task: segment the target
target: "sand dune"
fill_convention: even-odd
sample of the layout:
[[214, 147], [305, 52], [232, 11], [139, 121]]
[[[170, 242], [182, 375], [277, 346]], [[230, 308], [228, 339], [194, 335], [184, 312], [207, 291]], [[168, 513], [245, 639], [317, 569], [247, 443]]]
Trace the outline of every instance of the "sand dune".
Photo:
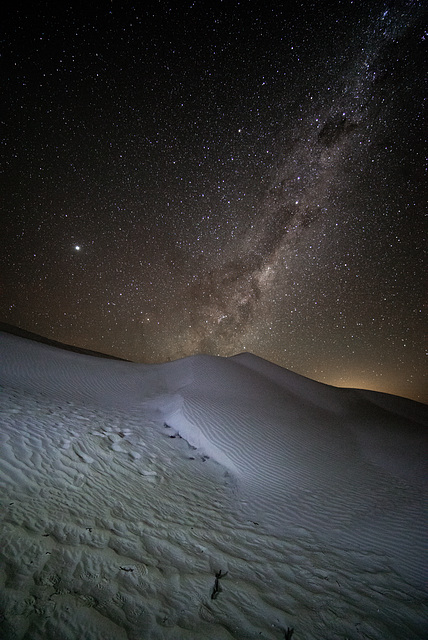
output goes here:
[[422, 424], [400, 418], [392, 413], [382, 416], [387, 422], [386, 428], [379, 424], [379, 408], [358, 395], [304, 379], [300, 389], [297, 376], [288, 371], [279, 376], [272, 365], [273, 374], [266, 376], [269, 365], [252, 356], [233, 360], [197, 356], [189, 359], [194, 373], [192, 383], [179, 391], [184, 401], [168, 419], [190, 442], [196, 432], [195, 444], [202, 445], [238, 477], [240, 486], [251, 505], [252, 517], [262, 519], [277, 533], [317, 529], [317, 534], [324, 542], [368, 548], [386, 556], [404, 578], [422, 582], [426, 575], [421, 564], [426, 540], [426, 524], [417, 516], [424, 510], [421, 494], [428, 475], [426, 429]]
[[[227, 359], [200, 355], [164, 365], [141, 365], [81, 355], [0, 332], [2, 530], [0, 599], [2, 638], [204, 639], [284, 638], [286, 627], [295, 627], [293, 639], [426, 638], [427, 603], [424, 582], [427, 571], [426, 539], [427, 407], [383, 394], [333, 388], [307, 379], [246, 353]], [[212, 598], [216, 572], [229, 572], [220, 581], [222, 591]]]

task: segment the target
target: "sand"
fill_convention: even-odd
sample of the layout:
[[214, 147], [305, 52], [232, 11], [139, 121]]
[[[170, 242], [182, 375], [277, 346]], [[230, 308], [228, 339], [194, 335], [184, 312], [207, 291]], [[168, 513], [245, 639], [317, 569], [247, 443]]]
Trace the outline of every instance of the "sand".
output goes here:
[[0, 332], [1, 438], [0, 637], [7, 639], [193, 639], [284, 639], [287, 628], [294, 628], [293, 640], [380, 639], [425, 639], [428, 635], [426, 578], [427, 408], [411, 401], [372, 392], [339, 389], [317, 383], [248, 354], [227, 358], [197, 356], [162, 365], [139, 365], [76, 354]]

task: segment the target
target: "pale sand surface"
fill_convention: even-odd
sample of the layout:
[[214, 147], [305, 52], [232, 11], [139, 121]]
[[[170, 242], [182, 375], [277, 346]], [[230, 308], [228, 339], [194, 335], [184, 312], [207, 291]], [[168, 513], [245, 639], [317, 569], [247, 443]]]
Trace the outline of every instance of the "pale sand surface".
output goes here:
[[[0, 638], [33, 640], [86, 639], [282, 639], [287, 627], [294, 627], [295, 640], [426, 639], [427, 634], [426, 476], [426, 406], [382, 394], [336, 389], [309, 380], [247, 354], [228, 359], [199, 356], [163, 365], [136, 365], [80, 355], [0, 333], [1, 437]], [[212, 600], [215, 573], [228, 572], [219, 582], [223, 590]]]

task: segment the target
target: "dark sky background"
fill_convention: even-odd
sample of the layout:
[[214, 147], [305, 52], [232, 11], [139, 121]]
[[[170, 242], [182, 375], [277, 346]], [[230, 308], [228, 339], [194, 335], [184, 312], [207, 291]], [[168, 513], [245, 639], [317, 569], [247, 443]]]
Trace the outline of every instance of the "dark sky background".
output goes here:
[[369, 388], [427, 401], [425, 348], [427, 271], [423, 128], [425, 17], [422, 2], [335, 1], [331, 2], [182, 1], [178, 2], [93, 2], [72, 4], [56, 2], [4, 3], [1, 20], [2, 255], [0, 277], [0, 320], [57, 340], [140, 362], [161, 362], [201, 352], [226, 356], [247, 350], [294, 371], [329, 384]]

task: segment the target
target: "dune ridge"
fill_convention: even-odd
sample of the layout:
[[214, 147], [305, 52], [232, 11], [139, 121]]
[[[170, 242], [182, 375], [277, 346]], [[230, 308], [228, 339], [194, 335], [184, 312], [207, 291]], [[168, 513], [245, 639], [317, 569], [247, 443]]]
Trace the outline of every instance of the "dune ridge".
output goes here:
[[[406, 579], [416, 579], [422, 584], [426, 566], [421, 565], [421, 558], [426, 558], [426, 521], [420, 517], [424, 510], [421, 481], [426, 483], [427, 461], [426, 434], [422, 426], [400, 418], [400, 433], [396, 427], [396, 413], [390, 415], [392, 435], [401, 466], [405, 458], [410, 474], [397, 472], [397, 463], [391, 450], [386, 456], [381, 448], [388, 448], [388, 434], [384, 434], [384, 439], [367, 438], [367, 431], [377, 426], [378, 410], [355, 395], [349, 403], [350, 393], [320, 385], [317, 396], [318, 382], [304, 381], [304, 392], [300, 396], [295, 374], [278, 376], [274, 365], [275, 387], [269, 384], [273, 376], [265, 377], [259, 373], [258, 359], [253, 360], [250, 373], [232, 361], [198, 356], [191, 359], [194, 375], [193, 382], [179, 392], [183, 399], [179, 419], [174, 415], [169, 416], [170, 422], [185, 434], [200, 431], [205, 441], [222, 452], [224, 464], [236, 473], [253, 515], [268, 520], [273, 531], [280, 532], [316, 528], [317, 534], [324, 542], [365, 547], [385, 556]], [[361, 414], [366, 417], [362, 429], [354, 417]], [[313, 387], [311, 401], [305, 402], [309, 387]], [[291, 391], [283, 382], [291, 377], [293, 381]], [[262, 363], [263, 373], [269, 368], [269, 363]], [[331, 401], [335, 391], [338, 399]]]

